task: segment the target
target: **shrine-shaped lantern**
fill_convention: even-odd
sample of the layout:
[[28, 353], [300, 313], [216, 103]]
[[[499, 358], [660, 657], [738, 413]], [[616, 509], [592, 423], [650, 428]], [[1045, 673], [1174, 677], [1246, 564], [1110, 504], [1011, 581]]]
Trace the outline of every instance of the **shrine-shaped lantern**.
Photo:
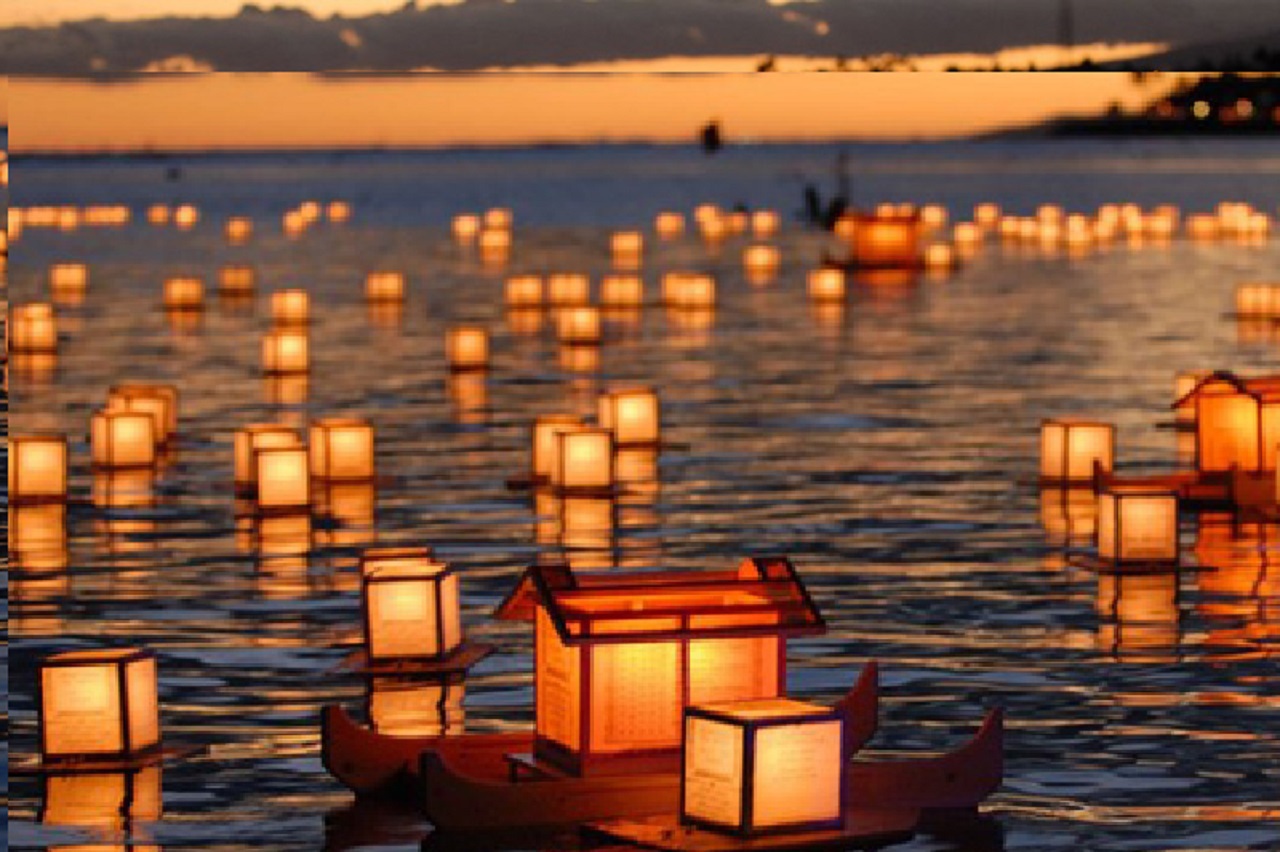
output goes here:
[[1174, 405], [1176, 411], [1194, 405], [1196, 438], [1196, 469], [1203, 474], [1220, 474], [1236, 470], [1244, 472], [1266, 472], [1275, 470], [1280, 436], [1280, 374], [1245, 379], [1229, 372], [1216, 372], [1203, 379]]
[[786, 637], [822, 633], [826, 626], [788, 559], [779, 557], [746, 559], [737, 570], [721, 571], [576, 574], [566, 565], [530, 566], [517, 588], [495, 612], [498, 619], [532, 621], [535, 625], [535, 758], [577, 775], [616, 774], [634, 771], [678, 771], [686, 705], [778, 697], [786, 691]]

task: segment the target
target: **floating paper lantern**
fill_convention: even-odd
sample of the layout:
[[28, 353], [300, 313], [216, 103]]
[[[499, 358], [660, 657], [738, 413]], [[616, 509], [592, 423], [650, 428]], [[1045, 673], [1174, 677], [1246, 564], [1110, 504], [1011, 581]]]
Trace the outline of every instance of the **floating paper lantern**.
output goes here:
[[17, 504], [37, 502], [62, 502], [67, 498], [68, 458], [67, 439], [62, 435], [47, 434], [13, 436], [9, 437], [8, 474], [8, 495], [10, 503]]
[[105, 469], [153, 467], [157, 458], [157, 439], [158, 429], [155, 417], [150, 412], [118, 409], [106, 409], [94, 413], [91, 419], [91, 456], [94, 467]]
[[851, 238], [851, 247], [854, 261], [860, 266], [875, 268], [908, 268], [918, 265], [920, 222], [913, 216], [854, 216], [854, 225]]
[[401, 660], [439, 661], [448, 657], [458, 650], [463, 640], [458, 577], [448, 564], [424, 559], [400, 559], [362, 575], [362, 597], [366, 647], [370, 662]]
[[615, 444], [620, 447], [653, 446], [660, 442], [660, 426], [659, 401], [656, 392], [649, 388], [624, 388], [610, 391], [600, 396], [598, 406], [598, 420], [602, 428], [612, 430]]
[[1052, 483], [1084, 483], [1093, 481], [1096, 467], [1107, 473], [1113, 469], [1115, 438], [1115, 428], [1113, 424], [1077, 419], [1054, 419], [1041, 422], [1041, 454], [1040, 473], [1042, 481]]
[[1179, 410], [1186, 406], [1194, 406], [1196, 422], [1196, 467], [1203, 473], [1223, 473], [1236, 469], [1252, 472], [1276, 470], [1277, 446], [1280, 442], [1280, 375], [1245, 379], [1226, 372], [1211, 374], [1174, 405]]
[[45, 303], [29, 303], [11, 306], [8, 322], [9, 338], [9, 350], [15, 353], [54, 353], [57, 348], [57, 324], [52, 305]]
[[714, 277], [707, 274], [677, 271], [665, 274], [662, 279], [662, 296], [664, 304], [672, 307], [684, 309], [702, 309], [714, 307], [716, 299], [716, 283]]
[[282, 230], [286, 236], [293, 238], [300, 236], [305, 233], [308, 226], [308, 222], [304, 215], [299, 211], [295, 210], [291, 210], [283, 214], [281, 221]]
[[547, 277], [547, 300], [553, 307], [569, 307], [586, 305], [590, 300], [590, 280], [587, 275], [575, 273], [553, 273]]
[[370, 723], [373, 731], [384, 736], [415, 737], [431, 737], [461, 735], [465, 727], [465, 713], [464, 709], [465, 685], [463, 678], [455, 677], [429, 680], [383, 677], [370, 678], [367, 704]]
[[474, 241], [480, 230], [480, 217], [470, 214], [462, 214], [453, 217], [451, 228], [454, 239], [461, 243], [468, 244]]
[[1246, 283], [1237, 285], [1235, 296], [1235, 313], [1241, 317], [1280, 318], [1280, 284], [1270, 283]]
[[612, 489], [614, 478], [614, 441], [612, 432], [605, 428], [580, 427], [576, 429], [560, 431], [556, 434], [557, 448], [557, 467], [552, 474], [552, 485], [563, 491], [575, 492], [607, 491]]
[[975, 248], [983, 242], [983, 232], [981, 227], [973, 222], [959, 222], [954, 227], [952, 233], [953, 240], [958, 247]]
[[326, 212], [328, 220], [332, 223], [345, 223], [350, 219], [351, 213], [351, 209], [348, 203], [341, 201], [333, 201], [328, 204]]
[[239, 490], [255, 488], [257, 471], [255, 456], [257, 450], [275, 447], [295, 448], [302, 446], [301, 437], [295, 429], [281, 424], [253, 424], [236, 430], [234, 437], [234, 481]]
[[643, 280], [637, 275], [613, 274], [604, 276], [601, 280], [600, 289], [600, 302], [602, 306], [612, 309], [621, 308], [637, 308], [643, 304]]
[[365, 285], [365, 294], [367, 300], [375, 302], [385, 301], [394, 302], [403, 300], [405, 293], [405, 281], [403, 273], [391, 271], [380, 271], [367, 274]]
[[786, 689], [784, 637], [822, 632], [824, 624], [786, 559], [746, 560], [737, 571], [614, 573], [576, 575], [566, 565], [540, 565], [529, 568], [522, 582], [499, 608], [496, 617], [535, 622], [535, 756], [575, 775], [615, 774], [629, 770], [678, 771], [683, 734], [682, 711], [689, 704], [777, 697]]
[[227, 241], [233, 244], [237, 244], [245, 242], [252, 236], [253, 228], [252, 220], [245, 217], [230, 217], [225, 224], [224, 231]]
[[489, 364], [489, 337], [486, 328], [475, 326], [456, 326], [448, 329], [446, 336], [446, 357], [451, 370], [458, 371], [487, 370]]
[[143, 650], [124, 648], [120, 649], [63, 652], [46, 657], [39, 665], [41, 753], [47, 762], [136, 758], [157, 750], [160, 742], [156, 660], [153, 653]]
[[511, 232], [503, 230], [484, 229], [479, 236], [479, 246], [482, 262], [487, 265], [500, 266], [506, 263], [510, 255], [512, 241]]
[[775, 246], [767, 245], [752, 245], [743, 250], [743, 264], [748, 277], [753, 280], [761, 280], [770, 278], [776, 274], [779, 264], [779, 252]]
[[780, 223], [780, 218], [777, 212], [772, 210], [756, 210], [751, 215], [751, 230], [754, 237], [758, 239], [769, 239], [777, 233]]
[[844, 301], [846, 293], [846, 278], [843, 270], [836, 268], [823, 268], [809, 271], [807, 278], [807, 287], [810, 298], [818, 302], [835, 301]]
[[170, 208], [164, 204], [154, 204], [148, 207], [146, 215], [148, 222], [153, 225], [165, 225], [170, 221], [171, 213]]
[[681, 784], [681, 821], [747, 837], [768, 833], [839, 828], [843, 825], [842, 797], [845, 761], [842, 751], [843, 719], [837, 710], [784, 698], [710, 704], [686, 708], [684, 717], [685, 731]]
[[714, 244], [724, 239], [729, 231], [729, 225], [725, 217], [718, 215], [712, 217], [698, 219], [699, 230], [704, 241]]
[[1178, 562], [1178, 498], [1175, 492], [1137, 487], [1113, 487], [1098, 493], [1098, 554], [1101, 560], [1117, 564], [1132, 563], [1172, 564]]
[[508, 277], [505, 282], [504, 292], [505, 302], [508, 307], [513, 309], [537, 307], [541, 306], [543, 297], [543, 281], [538, 275], [517, 275]]
[[643, 250], [643, 235], [638, 231], [622, 231], [612, 234], [610, 242], [611, 253], [614, 263], [618, 265], [633, 266], [639, 263]]
[[510, 230], [513, 225], [513, 215], [511, 209], [498, 207], [487, 210], [484, 215], [483, 221], [486, 228], [505, 230]]
[[309, 292], [299, 289], [288, 289], [272, 293], [271, 300], [271, 308], [273, 324], [278, 327], [299, 326], [305, 326], [309, 321]]
[[685, 220], [683, 215], [677, 212], [665, 211], [656, 215], [654, 222], [654, 229], [660, 238], [668, 240], [678, 238], [685, 232]]
[[256, 505], [259, 511], [282, 513], [301, 513], [309, 510], [311, 498], [308, 449], [301, 446], [264, 446], [254, 450], [254, 463], [256, 486]]
[[936, 204], [927, 204], [920, 208], [919, 212], [921, 223], [926, 229], [935, 230], [942, 228], [947, 224], [949, 217], [948, 210], [940, 205]]
[[955, 264], [955, 254], [951, 245], [943, 243], [933, 243], [926, 248], [924, 256], [924, 265], [929, 269], [935, 271], [943, 271], [951, 269]]
[[312, 477], [324, 480], [360, 481], [372, 480], [375, 475], [374, 428], [368, 421], [356, 418], [325, 418], [314, 422], [310, 429], [310, 464]]
[[219, 275], [219, 295], [234, 297], [252, 296], [256, 287], [256, 273], [253, 267], [245, 265], [228, 265], [221, 269]]
[[165, 279], [163, 287], [163, 304], [167, 311], [193, 311], [200, 310], [203, 306], [204, 292], [204, 283], [200, 278], [189, 276], [176, 276]]
[[1220, 224], [1217, 218], [1209, 214], [1193, 214], [1186, 217], [1184, 224], [1186, 234], [1191, 240], [1206, 241], [1216, 240], [1220, 234]]
[[571, 346], [593, 346], [599, 344], [601, 339], [601, 321], [599, 309], [591, 306], [575, 306], [561, 309], [556, 315], [558, 340], [563, 344]]
[[580, 428], [584, 425], [579, 417], [567, 415], [545, 415], [535, 418], [531, 431], [531, 472], [533, 480], [540, 483], [551, 482], [559, 468], [559, 444], [556, 436], [561, 432]]
[[745, 233], [749, 226], [750, 222], [750, 217], [744, 210], [735, 210], [722, 220], [725, 224], [728, 231], [734, 234], [740, 234]]
[[303, 330], [283, 328], [270, 331], [263, 338], [262, 355], [264, 372], [271, 374], [295, 374], [308, 372], [309, 366], [309, 343], [307, 333]]
[[175, 225], [182, 229], [189, 229], [193, 227], [198, 223], [200, 216], [198, 209], [194, 206], [189, 204], [183, 204], [174, 209], [172, 216], [172, 220]]
[[64, 299], [81, 297], [88, 287], [88, 267], [82, 263], [59, 263], [51, 266], [49, 272], [49, 282], [51, 290], [56, 297]]
[[123, 384], [112, 386], [108, 392], [107, 409], [140, 412], [151, 415], [155, 422], [155, 437], [157, 445], [162, 447], [168, 445], [177, 433], [178, 423], [178, 390], [170, 385], [144, 384]]

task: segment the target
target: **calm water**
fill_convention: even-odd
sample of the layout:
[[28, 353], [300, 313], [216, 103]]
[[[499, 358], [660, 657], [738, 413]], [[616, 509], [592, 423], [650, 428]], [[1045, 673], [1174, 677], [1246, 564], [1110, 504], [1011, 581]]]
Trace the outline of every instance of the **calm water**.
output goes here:
[[[791, 644], [791, 692], [825, 700], [842, 692], [868, 657], [884, 663], [883, 749], [945, 748], [971, 731], [986, 706], [1005, 705], [1009, 721], [1006, 785], [988, 804], [1004, 835], [973, 849], [1277, 849], [1280, 833], [1280, 530], [1251, 530], [1235, 540], [1187, 518], [1184, 552], [1217, 570], [1113, 582], [1069, 565], [1043, 533], [1034, 477], [1038, 420], [1051, 415], [1088, 414], [1118, 423], [1121, 465], [1136, 470], [1174, 467], [1178, 435], [1165, 427], [1175, 371], [1200, 368], [1275, 369], [1280, 342], [1226, 317], [1237, 281], [1276, 277], [1280, 244], [1120, 247], [1078, 258], [990, 247], [956, 275], [853, 290], [843, 311], [816, 312], [804, 298], [803, 277], [826, 242], [792, 224], [778, 237], [785, 265], [771, 285], [751, 286], [739, 272], [740, 240], [712, 255], [692, 240], [654, 246], [644, 273], [652, 294], [661, 269], [704, 265], [720, 273], [721, 303], [709, 322], [682, 320], [653, 305], [611, 329], [596, 372], [572, 370], [546, 331], [520, 331], [500, 306], [501, 278], [452, 245], [445, 228], [450, 213], [506, 202], [517, 214], [515, 269], [606, 270], [608, 230], [705, 199], [796, 208], [805, 179], [829, 186], [835, 147], [777, 145], [716, 158], [645, 148], [187, 160], [176, 183], [154, 163], [17, 163], [15, 204], [114, 202], [195, 201], [206, 216], [192, 232], [146, 227], [25, 233], [10, 262], [10, 299], [43, 298], [48, 263], [80, 259], [92, 267], [86, 302], [63, 311], [65, 340], [53, 374], [12, 373], [12, 432], [57, 429], [71, 434], [74, 465], [65, 570], [10, 572], [10, 722], [15, 755], [34, 748], [34, 662], [51, 651], [110, 642], [157, 649], [166, 737], [209, 746], [207, 754], [163, 769], [163, 817], [134, 821], [131, 842], [230, 849], [415, 848], [424, 826], [411, 814], [350, 813], [351, 799], [319, 766], [317, 711], [330, 701], [363, 711], [363, 683], [333, 670], [359, 632], [354, 553], [365, 543], [432, 543], [462, 571], [469, 634], [502, 646], [466, 682], [466, 726], [502, 730], [531, 723], [531, 630], [485, 617], [536, 553], [556, 551], [561, 530], [503, 482], [526, 466], [526, 423], [538, 413], [593, 410], [595, 392], [617, 380], [659, 387], [670, 448], [657, 460], [661, 484], [621, 505], [611, 530], [571, 513], [567, 541], [580, 564], [722, 568], [760, 548], [791, 553], [831, 623], [829, 635]], [[1258, 144], [1164, 142], [1139, 144], [871, 146], [852, 149], [860, 197], [948, 202], [954, 215], [987, 198], [1024, 214], [1044, 200], [1083, 210], [1106, 200], [1171, 201], [1201, 211], [1224, 199], [1245, 199], [1273, 211], [1280, 196], [1280, 153]], [[375, 525], [315, 523], [310, 547], [284, 532], [258, 547], [236, 527], [231, 488], [231, 431], [244, 423], [340, 414], [364, 415], [377, 425], [379, 471]], [[183, 391], [181, 447], [154, 484], [155, 505], [106, 511], [92, 505], [85, 429], [111, 384], [128, 380], [172, 381]], [[290, 285], [311, 290], [313, 366], [304, 402], [284, 402], [259, 372], [259, 338], [270, 322], [264, 293]], [[198, 327], [175, 327], [158, 307], [163, 277], [190, 269], [212, 280], [224, 262], [253, 262], [260, 273], [256, 313], [210, 300]], [[53, 825], [85, 819], [46, 802], [37, 783], [15, 777], [10, 789], [11, 845], [38, 847], [121, 840], [119, 828]], [[444, 328], [460, 319], [485, 323], [493, 334], [494, 370], [479, 386], [452, 380], [442, 364]], [[351, 200], [354, 221], [285, 240], [278, 215], [306, 198]], [[360, 294], [365, 271], [404, 269], [411, 291], [401, 317], [371, 316]], [[234, 212], [255, 216], [259, 233], [244, 247], [224, 244], [220, 222]], [[918, 852], [967, 847], [924, 837], [898, 848]]]

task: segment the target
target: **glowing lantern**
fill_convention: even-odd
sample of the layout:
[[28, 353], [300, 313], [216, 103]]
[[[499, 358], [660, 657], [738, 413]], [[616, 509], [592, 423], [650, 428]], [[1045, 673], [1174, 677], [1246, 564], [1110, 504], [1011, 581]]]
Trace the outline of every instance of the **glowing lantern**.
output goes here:
[[375, 475], [374, 430], [372, 425], [365, 420], [354, 418], [325, 418], [314, 422], [310, 429], [310, 466], [312, 477], [324, 480], [361, 481], [372, 480]]
[[293, 238], [304, 234], [308, 226], [308, 222], [304, 215], [299, 211], [295, 210], [291, 210], [283, 214], [281, 221], [282, 230], [286, 236]]
[[1235, 294], [1236, 316], [1270, 318], [1280, 317], [1280, 284], [1256, 283], [1246, 283], [1237, 286]]
[[1184, 224], [1186, 234], [1190, 239], [1198, 241], [1208, 241], [1215, 240], [1219, 237], [1220, 225], [1217, 217], [1209, 214], [1193, 214], [1185, 217]]
[[1196, 467], [1203, 473], [1224, 473], [1234, 469], [1252, 472], [1276, 470], [1277, 446], [1280, 442], [1280, 375], [1243, 379], [1227, 372], [1212, 373], [1174, 405], [1179, 410], [1188, 405], [1194, 406], [1196, 422]]
[[535, 755], [572, 773], [588, 775], [630, 771], [675, 771], [679, 768], [683, 709], [690, 704], [778, 697], [786, 688], [784, 637], [823, 632], [825, 626], [787, 559], [745, 560], [737, 571], [614, 573], [576, 575], [565, 565], [540, 565], [529, 568], [523, 580], [497, 611], [497, 618], [531, 621], [535, 623]]
[[271, 374], [287, 374], [306, 373], [309, 368], [309, 346], [308, 337], [305, 331], [284, 328], [271, 330], [263, 338], [262, 355], [264, 372]]
[[198, 210], [195, 206], [188, 204], [184, 204], [179, 206], [173, 211], [172, 220], [176, 226], [182, 229], [189, 229], [199, 222], [200, 215]]
[[630, 388], [613, 390], [600, 396], [598, 419], [602, 428], [612, 430], [615, 444], [620, 447], [653, 446], [660, 443], [660, 426], [659, 401], [656, 393], [651, 388]]
[[843, 718], [837, 710], [784, 698], [702, 705], [686, 708], [681, 793], [681, 820], [685, 822], [748, 837], [768, 832], [816, 830], [843, 826], [842, 797], [845, 761], [842, 754]]
[[108, 394], [107, 409], [140, 412], [150, 414], [155, 422], [155, 438], [158, 446], [168, 445], [176, 434], [178, 426], [178, 390], [171, 385], [123, 384], [110, 387]]
[[348, 203], [341, 201], [331, 201], [327, 207], [326, 213], [328, 220], [332, 223], [343, 223], [349, 221], [351, 214], [351, 209]]
[[38, 435], [11, 436], [9, 440], [8, 469], [8, 498], [14, 504], [37, 502], [63, 502], [67, 496], [68, 456], [67, 442], [64, 435]]
[[307, 291], [299, 289], [288, 289], [271, 293], [271, 310], [273, 323], [275, 327], [304, 326], [309, 322], [309, 295]]
[[465, 726], [465, 713], [463, 705], [465, 685], [461, 677], [426, 681], [401, 678], [375, 677], [370, 679], [368, 698], [368, 711], [371, 727], [377, 733], [387, 736], [416, 737], [436, 737], [462, 734]]
[[168, 223], [171, 215], [169, 207], [163, 204], [154, 204], [147, 208], [146, 218], [151, 225], [164, 225]]
[[309, 453], [304, 446], [264, 446], [254, 450], [254, 463], [256, 486], [256, 504], [258, 509], [265, 512], [296, 513], [308, 511], [310, 506]]
[[614, 442], [612, 433], [609, 429], [582, 427], [577, 429], [558, 432], [556, 436], [558, 465], [552, 475], [552, 484], [563, 491], [609, 491], [613, 485]]
[[226, 296], [248, 296], [254, 293], [256, 285], [256, 274], [253, 267], [244, 265], [229, 265], [222, 268], [219, 275], [219, 294]]
[[926, 248], [924, 256], [924, 264], [928, 269], [936, 271], [943, 271], [951, 269], [955, 264], [955, 254], [951, 245], [943, 243], [933, 243]]
[[809, 271], [807, 278], [807, 285], [810, 298], [816, 301], [841, 301], [845, 298], [846, 288], [846, 282], [843, 270], [836, 268], [823, 268]]
[[731, 213], [724, 220], [727, 226], [728, 230], [734, 234], [741, 234], [745, 232], [749, 226], [750, 222], [748, 214], [742, 210], [736, 210]]
[[660, 213], [655, 217], [654, 228], [659, 237], [668, 240], [678, 238], [683, 234], [685, 227], [685, 220], [683, 215], [676, 212], [666, 211]]
[[9, 316], [9, 350], [16, 353], [51, 353], [57, 350], [57, 325], [52, 305], [45, 303], [30, 303], [12, 306]]
[[487, 228], [479, 233], [479, 246], [483, 261], [490, 263], [503, 263], [509, 255], [512, 241], [510, 232], [506, 230], [498, 230]]
[[456, 326], [448, 329], [446, 339], [446, 356], [450, 369], [454, 371], [486, 370], [489, 365], [489, 338], [487, 330], [482, 327], [472, 326]]
[[593, 346], [599, 344], [601, 337], [601, 322], [599, 309], [591, 306], [576, 306], [562, 309], [557, 313], [557, 335], [561, 343], [572, 346]]
[[637, 275], [626, 275], [614, 274], [605, 276], [601, 279], [600, 290], [600, 304], [607, 308], [637, 308], [643, 304], [643, 280]]
[[920, 219], [923, 226], [931, 230], [936, 230], [942, 228], [947, 224], [949, 217], [947, 209], [941, 205], [935, 204], [929, 204], [923, 206], [920, 210]]
[[980, 226], [973, 222], [959, 222], [954, 227], [952, 232], [953, 240], [957, 246], [968, 248], [975, 248], [983, 242], [983, 232]]
[[513, 225], [513, 215], [511, 210], [506, 208], [491, 208], [485, 212], [483, 220], [485, 228], [501, 230], [510, 230]]
[[662, 296], [664, 304], [672, 307], [684, 309], [702, 309], [714, 307], [716, 299], [716, 283], [714, 277], [706, 274], [686, 272], [669, 272], [662, 277]]
[[135, 758], [157, 750], [160, 745], [160, 733], [156, 659], [151, 652], [133, 648], [66, 652], [48, 656], [39, 665], [41, 750], [46, 762]]
[[534, 482], [550, 482], [559, 468], [559, 447], [557, 436], [560, 432], [581, 428], [583, 424], [579, 418], [571, 415], [545, 415], [535, 418], [531, 431], [531, 471]]
[[751, 228], [753, 236], [758, 239], [767, 239], [775, 235], [779, 228], [780, 218], [776, 211], [770, 210], [756, 210], [751, 215]]
[[1176, 563], [1179, 557], [1178, 538], [1178, 499], [1175, 492], [1137, 487], [1111, 487], [1098, 494], [1098, 554], [1101, 559], [1113, 563]]
[[729, 225], [725, 218], [717, 213], [716, 215], [697, 219], [701, 235], [706, 242], [714, 244], [725, 238], [729, 229]]
[[405, 293], [405, 283], [404, 276], [401, 272], [384, 271], [369, 273], [366, 278], [365, 287], [366, 299], [374, 302], [403, 301]]
[[743, 264], [748, 277], [754, 280], [768, 279], [776, 274], [779, 264], [779, 253], [776, 247], [768, 245], [752, 245], [743, 250]]
[[[1175, 378], [1174, 404], [1178, 425], [1183, 426], [1193, 426], [1196, 421], [1196, 407], [1193, 400], [1188, 397], [1201, 382], [1212, 375], [1211, 371], [1189, 371], [1178, 373]], [[1191, 454], [1194, 455], [1194, 447]], [[1184, 398], [1187, 402], [1183, 403]]]
[[612, 234], [610, 244], [612, 257], [615, 264], [630, 267], [639, 263], [643, 250], [643, 235], [638, 231], [621, 231]]
[[200, 310], [203, 306], [204, 292], [204, 282], [199, 278], [187, 276], [178, 276], [165, 279], [163, 287], [163, 304], [166, 309], [172, 311], [191, 311]]
[[1096, 466], [1105, 472], [1113, 469], [1115, 438], [1115, 427], [1111, 424], [1094, 421], [1070, 419], [1042, 420], [1040, 441], [1041, 449], [1040, 475], [1043, 482], [1054, 483], [1081, 483], [1093, 481]]
[[108, 409], [95, 412], [91, 419], [91, 456], [94, 467], [106, 469], [153, 466], [156, 462], [157, 434], [157, 423], [152, 414], [145, 411]]
[[49, 274], [49, 281], [51, 290], [56, 297], [65, 299], [69, 298], [73, 299], [82, 296], [88, 286], [88, 267], [82, 263], [59, 263], [50, 267]]
[[255, 461], [256, 450], [274, 447], [288, 447], [293, 448], [302, 446], [301, 438], [295, 429], [281, 424], [254, 424], [236, 430], [234, 438], [234, 477], [237, 488], [242, 490], [251, 489], [256, 486], [257, 467]]
[[426, 559], [402, 559], [362, 574], [363, 613], [367, 653], [371, 662], [398, 660], [438, 661], [448, 657], [458, 650], [463, 640], [458, 576], [447, 564]]
[[590, 280], [587, 275], [575, 273], [552, 273], [547, 280], [547, 294], [548, 302], [553, 306], [558, 307], [579, 306], [588, 304], [590, 300]]
[[253, 226], [251, 220], [245, 217], [231, 217], [226, 221], [224, 229], [225, 236], [228, 242], [233, 244], [237, 244], [245, 242], [252, 236]]
[[508, 277], [505, 282], [505, 302], [508, 307], [515, 309], [541, 306], [543, 293], [542, 279], [535, 275], [519, 275]]
[[918, 244], [920, 229], [919, 220], [913, 216], [855, 216], [851, 244], [854, 262], [859, 266], [871, 268], [908, 268], [918, 265]]
[[454, 238], [460, 243], [468, 244], [474, 241], [480, 230], [480, 217], [470, 214], [461, 214], [453, 218], [451, 227]]

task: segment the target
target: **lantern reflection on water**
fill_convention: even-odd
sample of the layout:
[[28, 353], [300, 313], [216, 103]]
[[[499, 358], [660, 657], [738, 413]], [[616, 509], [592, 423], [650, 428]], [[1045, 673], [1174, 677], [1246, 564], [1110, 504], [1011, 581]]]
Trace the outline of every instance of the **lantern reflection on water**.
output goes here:
[[510, 276], [506, 279], [504, 287], [504, 299], [507, 306], [514, 309], [523, 308], [535, 308], [541, 306], [543, 298], [543, 283], [540, 276], [528, 274]]
[[422, 558], [385, 559], [383, 566], [362, 572], [362, 595], [365, 638], [368, 657], [371, 662], [399, 660], [441, 661], [460, 649], [463, 639], [458, 575], [447, 564]]
[[329, 523], [318, 533], [320, 543], [330, 546], [341, 546], [345, 547], [369, 544], [375, 536], [376, 485], [371, 481], [323, 481], [313, 488], [313, 502], [317, 510]]
[[372, 480], [375, 475], [374, 444], [374, 428], [368, 421], [356, 418], [323, 418], [312, 423], [310, 430], [310, 464], [312, 477], [323, 480], [360, 481]]
[[643, 304], [643, 279], [636, 275], [611, 274], [603, 277], [600, 284], [600, 304], [607, 308], [637, 308]]
[[696, 705], [684, 711], [685, 737], [681, 778], [680, 814], [682, 822], [711, 828], [746, 837], [785, 831], [806, 831], [841, 827], [845, 760], [842, 753], [843, 717], [834, 709], [784, 698]]
[[[154, 822], [162, 815], [161, 766], [155, 765], [125, 771], [63, 772], [44, 776], [40, 822], [53, 826], [84, 827], [120, 831], [127, 829], [135, 822]], [[131, 844], [121, 850], [159, 849]], [[112, 847], [95, 846], [79, 848], [99, 851]], [[54, 848], [65, 851], [73, 847], [61, 846]]]
[[309, 340], [305, 330], [286, 328], [276, 328], [266, 333], [263, 338], [262, 349], [262, 360], [264, 372], [268, 374], [297, 374], [306, 373], [309, 369]]
[[683, 708], [688, 704], [776, 697], [786, 688], [784, 636], [822, 632], [824, 625], [786, 559], [748, 560], [736, 571], [580, 575], [561, 565], [531, 566], [517, 588], [497, 610], [496, 617], [535, 622], [535, 756], [578, 775], [611, 774], [637, 769], [674, 771], [679, 765]]
[[158, 749], [160, 742], [159, 712], [155, 655], [148, 651], [124, 648], [65, 652], [46, 657], [39, 665], [41, 753], [46, 761], [55, 762], [79, 759], [123, 759], [141, 756]]
[[465, 726], [465, 713], [463, 705], [465, 694], [465, 685], [463, 677], [451, 677], [428, 680], [386, 677], [374, 677], [369, 680], [367, 699], [368, 714], [371, 726], [375, 732], [386, 736], [419, 737], [449, 736], [463, 734]]
[[11, 502], [8, 508], [8, 547], [9, 565], [13, 570], [30, 573], [53, 572], [64, 570], [68, 564], [67, 539], [67, 507], [64, 502], [34, 503]]
[[66, 436], [58, 434], [11, 436], [8, 440], [8, 498], [14, 505], [37, 502], [61, 502], [66, 500], [68, 488], [68, 450]]
[[1098, 554], [1101, 560], [1117, 565], [1129, 563], [1150, 564], [1177, 564], [1179, 557], [1178, 526], [1178, 498], [1176, 492], [1149, 488], [1114, 486], [1101, 491], [1098, 496]]
[[1068, 546], [1092, 541], [1096, 535], [1097, 525], [1097, 496], [1091, 487], [1049, 487], [1040, 489], [1040, 521], [1049, 541], [1055, 545]]
[[1113, 467], [1115, 440], [1115, 427], [1111, 424], [1096, 421], [1060, 418], [1042, 421], [1040, 437], [1040, 478], [1043, 483], [1085, 483], [1093, 481], [1096, 469], [1108, 473]]
[[1097, 639], [1099, 647], [1118, 658], [1131, 662], [1167, 662], [1178, 647], [1180, 635], [1180, 610], [1178, 600], [1179, 574], [1172, 572], [1145, 574], [1119, 574], [1099, 573], [1097, 580], [1097, 612], [1106, 619], [1098, 626]]
[[51, 266], [49, 270], [49, 281], [50, 289], [55, 299], [59, 301], [80, 302], [88, 286], [88, 267], [82, 263], [59, 263]]

